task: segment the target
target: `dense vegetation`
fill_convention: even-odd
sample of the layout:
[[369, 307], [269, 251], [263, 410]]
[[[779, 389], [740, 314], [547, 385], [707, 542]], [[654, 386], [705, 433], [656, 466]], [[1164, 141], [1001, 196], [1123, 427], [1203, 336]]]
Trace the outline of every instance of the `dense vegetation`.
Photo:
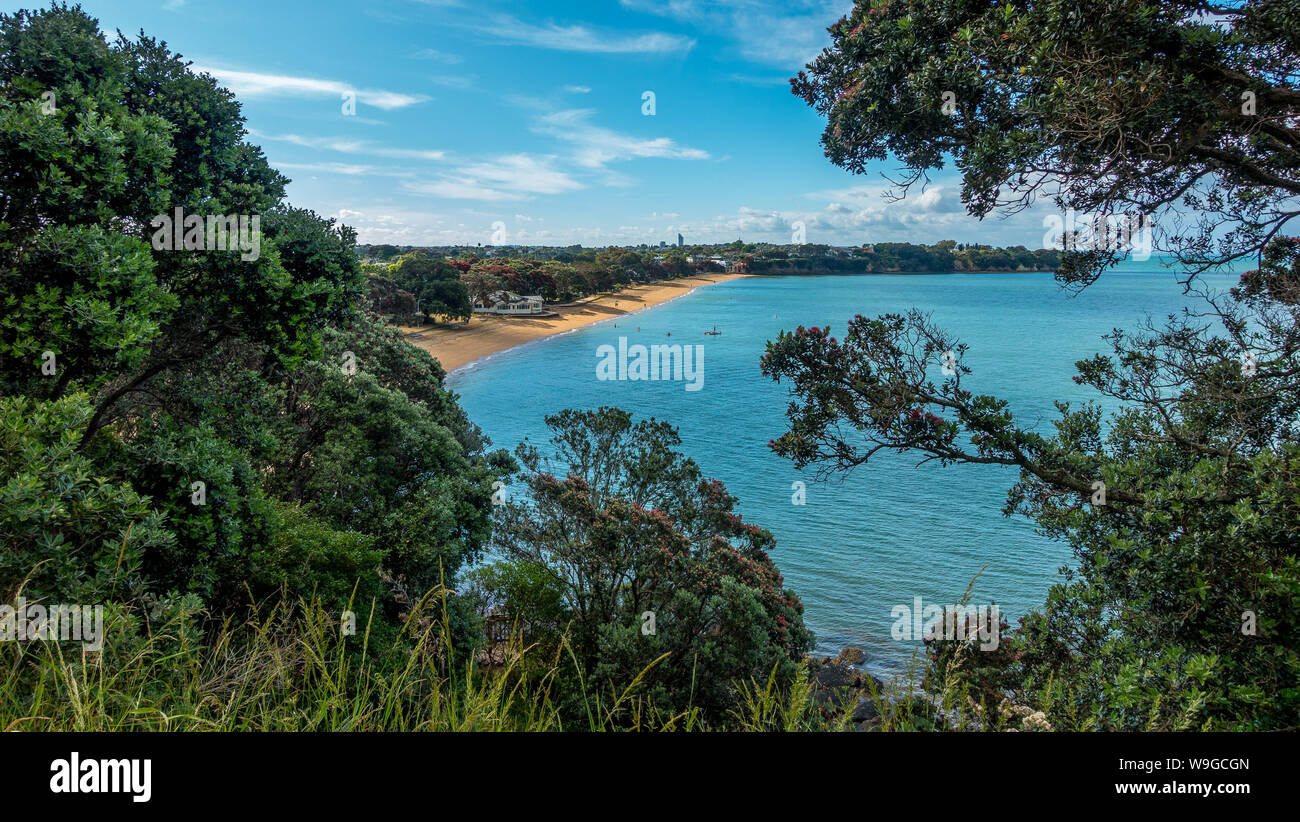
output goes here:
[[[509, 587], [458, 586], [492, 539], [493, 493], [518, 466], [506, 452], [494, 452], [445, 387], [441, 366], [378, 318], [351, 229], [285, 203], [285, 180], [250, 143], [233, 95], [148, 36], [108, 42], [81, 10], [58, 4], [43, 12], [0, 15], [0, 601], [104, 605], [108, 632], [102, 652], [36, 639], [0, 643], [0, 726], [67, 727], [436, 727], [494, 693], [501, 727], [615, 727], [620, 693], [657, 705], [661, 723], [680, 713], [694, 723], [724, 721], [752, 678], [790, 686], [808, 641], [795, 600], [763, 553], [771, 536], [728, 517], [732, 500], [677, 454], [635, 470], [692, 515], [675, 524], [650, 513], [625, 539], [655, 532], [659, 543], [620, 571], [613, 611], [594, 613], [580, 587], [526, 620], [553, 630], [549, 651], [574, 654], [563, 681], [581, 685], [550, 701], [554, 675], [516, 681], [518, 701], [501, 697], [520, 647], [488, 673], [476, 672], [488, 603], [519, 613]], [[423, 315], [468, 317], [470, 269], [417, 250], [370, 277], [390, 279], [387, 297], [414, 296]], [[248, 247], [198, 241], [162, 242], [157, 227], [178, 209], [197, 218], [196, 236], [223, 224], [203, 216], [260, 221]], [[611, 634], [637, 608], [663, 608], [658, 635]], [[597, 524], [648, 501], [606, 490], [589, 512]], [[550, 539], [545, 550], [581, 555], [605, 549], [614, 532], [564, 544]], [[671, 677], [652, 673], [638, 692], [638, 677], [665, 652], [673, 656]], [[609, 410], [587, 420], [598, 437], [624, 416]], [[679, 675], [699, 667], [701, 703]]]
[[[529, 295], [539, 295], [549, 302], [565, 302], [634, 283], [641, 283], [711, 271], [724, 271], [726, 266], [677, 250], [639, 253], [624, 248], [592, 249], [495, 249], [485, 255], [482, 249], [445, 248], [418, 248], [400, 249], [390, 246], [361, 246], [358, 251], [368, 260], [362, 265], [369, 278], [372, 293], [392, 294], [381, 308], [385, 314], [402, 315], [401, 291], [418, 297], [423, 286], [412, 278], [408, 271], [413, 261], [434, 261], [441, 271], [454, 272], [464, 287], [464, 304], [466, 315], [470, 304], [500, 290]], [[461, 315], [439, 310], [427, 312], [422, 304], [421, 313], [455, 317]], [[419, 268], [431, 264], [419, 262]]]
[[[943, 463], [1000, 464], [1021, 469], [1006, 506], [1072, 547], [1076, 562], [1039, 611], [994, 655], [937, 653], [936, 680], [955, 673], [983, 715], [1007, 697], [1061, 729], [1295, 729], [1300, 723], [1300, 506], [1297, 410], [1300, 406], [1300, 241], [1285, 234], [1300, 190], [1300, 58], [1296, 4], [1261, 0], [1226, 7], [1200, 2], [990, 3], [946, 0], [864, 1], [831, 29], [834, 44], [794, 81], [794, 90], [829, 118], [822, 142], [831, 160], [855, 171], [890, 152], [906, 161], [914, 181], [952, 157], [963, 176], [963, 199], [977, 215], [1051, 196], [1062, 209], [1157, 217], [1158, 245], [1180, 257], [1189, 288], [1205, 296], [1202, 310], [1108, 337], [1110, 353], [1079, 362], [1076, 378], [1121, 409], [1104, 420], [1097, 404], [1061, 409], [1052, 434], [1021, 425], [1006, 402], [974, 391], [980, 376], [959, 362], [966, 347], [919, 312], [855, 319], [838, 338], [825, 328], [799, 329], [769, 344], [762, 368], [791, 386], [790, 428], [772, 447], [798, 464], [848, 471], [882, 449], [917, 453]], [[1085, 288], [1123, 254], [1112, 246], [1065, 254], [1058, 277], [1067, 286]], [[1230, 294], [1213, 294], [1196, 277], [1202, 271], [1243, 258], [1258, 264]], [[948, 351], [958, 363], [944, 371]]]
[[[801, 656], [812, 647], [812, 636], [802, 625], [802, 603], [784, 584], [768, 553], [775, 543], [771, 533], [742, 521], [722, 483], [705, 478], [696, 464], [674, 449], [681, 442], [675, 429], [663, 422], [633, 419], [620, 409], [604, 408], [590, 412], [566, 411], [546, 419], [552, 434], [545, 453], [527, 442], [518, 449], [526, 493], [499, 506], [497, 540], [505, 560], [482, 569], [479, 578], [491, 590], [508, 594], [501, 603], [512, 625], [527, 625], [527, 640], [550, 658], [567, 642], [585, 672], [598, 683], [626, 683], [642, 676], [642, 691], [657, 709], [677, 712], [697, 707], [706, 718], [718, 718], [735, 705], [735, 671], [764, 672], [782, 682], [793, 682]], [[565, 677], [563, 691], [576, 696], [582, 689]]]
[[[215, 620], [275, 597], [316, 598], [337, 610], [354, 601], [376, 604], [382, 625], [398, 625], [402, 590], [425, 591], [478, 555], [489, 533], [490, 489], [506, 457], [495, 457], [440, 383], [441, 368], [368, 314], [361, 300], [363, 281], [351, 230], [284, 203], [284, 181], [246, 141], [238, 104], [209, 77], [195, 75], [166, 46], [146, 37], [106, 44], [95, 22], [76, 10], [57, 7], [43, 14], [0, 17], [0, 133], [4, 186], [0, 208], [0, 405], [4, 444], [0, 510], [0, 592], [81, 602], [196, 599]], [[260, 254], [250, 262], [231, 252], [158, 250], [150, 221], [179, 207], [192, 214], [260, 215]], [[458, 626], [469, 617], [452, 609]]]
[[[627, 283], [733, 267], [753, 272], [1019, 270], [1055, 267], [1066, 286], [1085, 287], [1122, 255], [1114, 247], [1068, 252], [879, 243], [854, 249], [743, 244], [652, 249], [357, 249], [351, 229], [285, 202], [285, 181], [250, 143], [234, 96], [150, 37], [106, 39], [81, 10], [61, 6], [0, 16], [0, 601], [104, 604], [107, 633], [102, 651], [49, 640], [0, 643], [0, 729], [823, 729], [848, 727], [856, 706], [813, 692], [801, 604], [771, 561], [772, 534], [735, 516], [735, 500], [682, 452], [673, 426], [610, 408], [553, 415], [549, 442], [495, 452], [445, 388], [440, 364], [405, 342], [379, 314], [455, 320], [499, 287], [563, 301]], [[919, 179], [951, 159], [963, 173], [963, 199], [977, 217], [1044, 197], [1084, 213], [1157, 215], [1175, 206], [1205, 222], [1160, 222], [1159, 243], [1185, 263], [1190, 288], [1200, 270], [1247, 257], [1259, 263], [1230, 294], [1206, 294], [1205, 311], [1110, 337], [1111, 352], [1079, 363], [1077, 377], [1121, 410], [1061, 407], [1054, 434], [1021, 425], [1006, 402], [974, 391], [962, 344], [918, 312], [854, 320], [843, 335], [803, 327], [770, 343], [760, 367], [791, 387], [790, 428], [772, 447], [798, 464], [848, 471], [884, 448], [950, 462], [1019, 467], [1006, 507], [1073, 547], [1077, 562], [1039, 610], [990, 654], [968, 641], [933, 642], [921, 698], [906, 681], [875, 697], [880, 728], [1295, 729], [1299, 723], [1300, 518], [1300, 242], [1284, 233], [1300, 191], [1295, 4], [1262, 0], [1227, 9], [1200, 2], [996, 3], [961, 0], [865, 0], [832, 29], [833, 44], [793, 84], [829, 120], [823, 140], [830, 159], [854, 171], [892, 154]], [[259, 217], [258, 254], [158, 245], [156, 217], [185, 214]]]
[[755, 274], [794, 274], [929, 273], [1054, 271], [1060, 260], [1060, 252], [1050, 249], [1029, 250], [1023, 246], [1004, 248], [943, 241], [933, 245], [905, 243], [877, 243], [857, 249], [836, 249], [824, 246], [774, 248], [745, 258], [744, 271]]
[[477, 299], [481, 294], [472, 295], [462, 276], [464, 269], [426, 252], [414, 250], [388, 266], [381, 275], [375, 266], [362, 266], [370, 276], [370, 288], [372, 295], [380, 283], [391, 283], [392, 288], [386, 290], [409, 294], [414, 298], [416, 311], [427, 321], [433, 317], [440, 317], [446, 320], [467, 319], [471, 316], [471, 296]]

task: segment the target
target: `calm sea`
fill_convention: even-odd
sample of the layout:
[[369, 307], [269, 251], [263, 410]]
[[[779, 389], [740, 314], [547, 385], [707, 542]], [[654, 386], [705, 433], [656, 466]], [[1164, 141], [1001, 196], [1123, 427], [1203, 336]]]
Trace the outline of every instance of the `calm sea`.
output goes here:
[[[850, 643], [867, 651], [867, 668], [886, 676], [906, 667], [921, 643], [890, 638], [893, 606], [954, 602], [986, 564], [974, 587], [975, 602], [996, 602], [1011, 622], [1038, 605], [1071, 557], [1066, 547], [1036, 534], [1030, 521], [999, 513], [1016, 472], [998, 467], [917, 465], [917, 457], [882, 453], [847, 477], [818, 482], [811, 471], [802, 473], [770, 452], [766, 443], [783, 432], [787, 389], [761, 376], [758, 363], [766, 341], [797, 325], [830, 327], [839, 336], [853, 314], [873, 315], [919, 307], [971, 347], [962, 362], [973, 369], [962, 386], [1008, 399], [1022, 425], [1050, 428], [1054, 400], [1083, 401], [1096, 396], [1071, 381], [1074, 362], [1106, 348], [1101, 336], [1114, 328], [1132, 328], [1148, 314], [1158, 319], [1190, 304], [1171, 272], [1157, 259], [1126, 263], [1076, 298], [1061, 290], [1050, 274], [964, 274], [756, 277], [707, 286], [669, 303], [496, 355], [453, 375], [449, 381], [470, 416], [501, 447], [512, 448], [526, 437], [540, 443], [545, 439], [544, 415], [569, 407], [619, 406], [639, 416], [665, 419], [680, 428], [684, 451], [739, 498], [744, 519], [771, 530], [778, 539], [773, 558], [803, 602], [820, 651], [833, 654]], [[621, 335], [631, 344], [678, 343], [704, 345], [703, 389], [687, 392], [684, 382], [600, 381], [596, 378], [597, 347], [617, 344]], [[806, 482], [806, 505], [793, 504], [792, 483]], [[1236, 274], [1204, 278], [1219, 290], [1235, 283]], [[703, 335], [716, 325], [721, 336]]]

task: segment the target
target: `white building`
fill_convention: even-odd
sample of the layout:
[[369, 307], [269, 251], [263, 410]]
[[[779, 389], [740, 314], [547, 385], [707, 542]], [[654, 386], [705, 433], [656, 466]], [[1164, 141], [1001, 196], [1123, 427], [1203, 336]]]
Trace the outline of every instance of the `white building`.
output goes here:
[[474, 303], [472, 307], [474, 313], [516, 315], [524, 315], [544, 313], [543, 298], [539, 296], [523, 296], [507, 291], [495, 291], [485, 299]]

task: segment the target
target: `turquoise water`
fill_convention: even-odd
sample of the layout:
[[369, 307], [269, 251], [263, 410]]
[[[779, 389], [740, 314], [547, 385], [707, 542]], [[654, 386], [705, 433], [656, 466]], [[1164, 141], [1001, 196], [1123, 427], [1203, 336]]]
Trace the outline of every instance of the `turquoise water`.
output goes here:
[[[918, 457], [882, 453], [848, 476], [820, 482], [769, 452], [767, 442], [785, 431], [786, 388], [761, 376], [758, 363], [766, 341], [785, 328], [828, 325], [839, 335], [853, 314], [873, 315], [918, 307], [971, 347], [962, 362], [974, 370], [962, 379], [965, 388], [1006, 398], [1022, 425], [1048, 427], [1056, 416], [1053, 400], [1083, 401], [1097, 397], [1072, 381], [1074, 362], [1106, 348], [1101, 336], [1116, 327], [1133, 329], [1148, 314], [1158, 319], [1188, 304], [1172, 273], [1153, 261], [1123, 264], [1077, 298], [1062, 292], [1050, 274], [965, 274], [770, 277], [745, 278], [709, 286], [657, 307], [501, 353], [450, 376], [449, 383], [470, 416], [500, 447], [512, 448], [525, 437], [545, 441], [544, 415], [569, 407], [619, 406], [638, 416], [663, 418], [680, 428], [683, 450], [738, 497], [743, 518], [773, 532], [778, 542], [772, 557], [806, 607], [805, 619], [817, 636], [819, 651], [831, 653], [850, 643], [867, 651], [867, 668], [886, 675], [904, 668], [921, 643], [891, 639], [891, 609], [920, 597], [927, 603], [954, 602], [986, 563], [974, 589], [974, 602], [996, 602], [1010, 623], [1040, 603], [1070, 557], [1067, 547], [1034, 534], [1031, 522], [999, 513], [1015, 470], [994, 466], [917, 466]], [[681, 343], [704, 346], [702, 390], [688, 392], [683, 381], [601, 381], [596, 378], [597, 347], [617, 344], [621, 335], [631, 344]], [[806, 505], [792, 503], [792, 482], [806, 482]], [[1236, 275], [1216, 275], [1205, 280], [1219, 289], [1235, 283]], [[716, 324], [721, 336], [703, 335]]]

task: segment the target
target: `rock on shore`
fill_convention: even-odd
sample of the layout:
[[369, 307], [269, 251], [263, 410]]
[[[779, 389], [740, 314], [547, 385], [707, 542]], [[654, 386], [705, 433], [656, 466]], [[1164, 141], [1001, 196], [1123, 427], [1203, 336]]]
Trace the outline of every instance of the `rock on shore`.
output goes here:
[[814, 687], [813, 698], [818, 710], [827, 718], [842, 717], [853, 706], [850, 716], [851, 724], [846, 730], [869, 730], [881, 725], [881, 713], [871, 695], [873, 686], [877, 694], [882, 693], [884, 685], [882, 681], [857, 667], [865, 661], [866, 655], [860, 647], [846, 647], [835, 657], [808, 657]]

